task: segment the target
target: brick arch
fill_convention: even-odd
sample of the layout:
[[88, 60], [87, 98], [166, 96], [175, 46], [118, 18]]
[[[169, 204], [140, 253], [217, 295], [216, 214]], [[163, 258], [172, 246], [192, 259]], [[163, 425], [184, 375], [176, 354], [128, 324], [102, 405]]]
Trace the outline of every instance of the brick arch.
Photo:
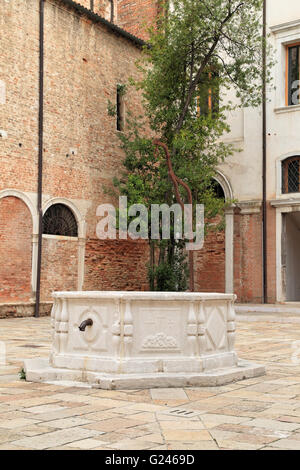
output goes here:
[[31, 283], [32, 259], [32, 236], [33, 226], [31, 213], [27, 205], [18, 197], [10, 195], [0, 198], [0, 302], [6, 303], [20, 301], [30, 301], [32, 296]]

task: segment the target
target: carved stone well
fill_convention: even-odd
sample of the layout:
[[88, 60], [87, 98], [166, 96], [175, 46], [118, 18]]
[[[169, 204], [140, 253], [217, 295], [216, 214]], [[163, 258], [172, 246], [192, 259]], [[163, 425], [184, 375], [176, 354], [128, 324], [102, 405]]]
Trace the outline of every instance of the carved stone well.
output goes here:
[[[86, 382], [95, 387], [113, 389], [196, 386], [214, 386], [265, 374], [265, 368], [237, 358], [234, 348], [235, 328], [234, 295], [208, 293], [136, 292], [58, 292], [54, 293], [54, 302], [51, 315], [53, 338], [52, 349], [49, 360], [41, 359], [25, 360], [26, 379], [33, 382], [66, 381]], [[86, 320], [90, 320], [84, 331], [80, 331], [79, 327]]]

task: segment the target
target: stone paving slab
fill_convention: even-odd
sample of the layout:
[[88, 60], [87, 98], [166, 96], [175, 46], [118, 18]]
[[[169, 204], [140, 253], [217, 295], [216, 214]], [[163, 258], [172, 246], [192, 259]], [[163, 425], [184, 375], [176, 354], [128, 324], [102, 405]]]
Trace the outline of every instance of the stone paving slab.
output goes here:
[[[0, 364], [0, 450], [46, 449], [59, 450], [179, 450], [240, 450], [300, 450], [300, 350], [298, 359], [297, 342], [300, 338], [300, 327], [287, 316], [286, 321], [283, 313], [275, 315], [268, 313], [269, 318], [249, 321], [244, 317], [242, 322], [238, 323], [236, 349], [240, 358], [267, 365], [267, 375], [217, 387], [137, 390], [105, 390], [91, 389], [83, 385], [77, 387], [67, 382], [46, 384], [25, 382], [19, 379], [19, 372], [25, 358], [48, 357], [51, 340], [49, 318], [21, 318], [1, 320], [0, 341], [5, 341], [7, 352], [6, 364]], [[190, 418], [167, 414], [175, 407], [184, 410], [198, 412]], [[27, 347], [28, 343], [38, 347]]]

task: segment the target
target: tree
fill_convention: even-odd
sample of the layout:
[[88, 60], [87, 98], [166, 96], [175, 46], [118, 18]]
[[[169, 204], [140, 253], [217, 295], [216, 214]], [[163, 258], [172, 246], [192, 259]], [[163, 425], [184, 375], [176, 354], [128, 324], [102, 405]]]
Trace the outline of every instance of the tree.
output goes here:
[[[271, 59], [263, 71], [262, 53], [270, 51], [262, 36], [262, 0], [174, 0], [171, 10], [165, 3], [160, 17], [149, 33], [150, 37], [138, 66], [142, 76], [141, 81], [133, 83], [142, 93], [145, 115], [137, 118], [129, 115], [127, 131], [119, 137], [126, 156], [124, 162], [125, 172], [122, 178], [113, 182], [120, 192], [128, 197], [129, 203], [158, 204], [165, 202], [172, 204], [175, 200], [175, 193], [163, 152], [155, 155], [153, 141], [149, 134], [149, 125], [151, 135], [163, 142], [170, 151], [172, 166], [176, 177], [186, 183], [191, 190], [194, 203], [204, 203], [207, 220], [211, 219], [224, 208], [224, 202], [215, 197], [212, 181], [218, 164], [234, 152], [232, 145], [222, 142], [222, 136], [230, 130], [226, 120], [226, 112], [238, 106], [258, 106], [262, 100], [262, 76], [268, 84], [270, 80]], [[170, 240], [151, 241], [151, 262], [149, 274], [152, 289], [169, 290], [185, 290], [187, 275], [182, 242], [175, 240], [173, 231]], [[234, 88], [238, 100], [234, 103], [226, 98], [227, 90]], [[186, 190], [181, 185], [179, 191], [181, 200], [186, 199]], [[159, 256], [154, 257], [158, 249]]]

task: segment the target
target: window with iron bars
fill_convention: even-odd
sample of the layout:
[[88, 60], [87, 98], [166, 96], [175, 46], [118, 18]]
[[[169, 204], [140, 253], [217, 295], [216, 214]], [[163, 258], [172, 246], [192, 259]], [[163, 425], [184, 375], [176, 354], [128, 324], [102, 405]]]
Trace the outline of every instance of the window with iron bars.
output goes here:
[[48, 208], [43, 217], [43, 234], [55, 235], [62, 236], [77, 237], [78, 235], [77, 221], [73, 213], [68, 207], [63, 204], [54, 204]]
[[282, 193], [293, 193], [300, 192], [300, 156], [295, 156], [286, 159], [282, 163]]

